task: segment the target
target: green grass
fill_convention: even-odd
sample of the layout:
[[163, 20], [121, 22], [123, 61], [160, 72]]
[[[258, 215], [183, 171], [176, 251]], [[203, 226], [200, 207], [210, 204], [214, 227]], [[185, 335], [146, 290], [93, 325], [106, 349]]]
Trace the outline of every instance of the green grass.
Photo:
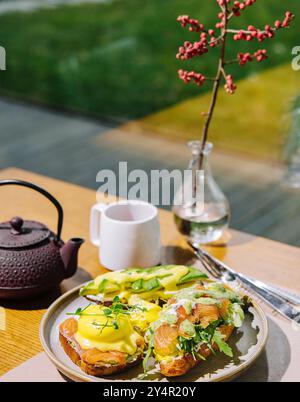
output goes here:
[[[277, 162], [282, 158], [282, 148], [290, 118], [289, 108], [291, 107], [291, 100], [300, 93], [300, 72], [293, 72], [290, 63], [266, 71], [243, 80], [239, 81], [237, 91], [234, 96], [227, 95], [225, 91], [221, 91], [211, 128], [209, 139], [215, 144], [217, 149], [223, 149]], [[153, 136], [165, 137], [172, 140], [185, 141], [193, 139], [199, 139], [201, 134], [202, 120], [200, 116], [200, 111], [206, 111], [210, 100], [210, 94], [207, 93], [184, 101], [175, 105], [136, 121], [127, 123], [122, 126], [122, 130], [144, 133]]]
[[[187, 86], [177, 79], [177, 70], [179, 66], [190, 67], [189, 63], [178, 62], [175, 58], [177, 47], [185, 39], [196, 39], [196, 35], [181, 29], [175, 21], [178, 14], [187, 13], [198, 18], [209, 26], [214, 22], [217, 8], [213, 0], [117, 0], [107, 4], [72, 6], [65, 6], [55, 9], [42, 10], [31, 13], [14, 13], [0, 16], [0, 44], [7, 49], [7, 71], [0, 73], [0, 92], [18, 96], [31, 100], [97, 115], [121, 118], [134, 118], [144, 116], [200, 93], [197, 87]], [[291, 29], [280, 32], [276, 39], [264, 44], [271, 56], [269, 61], [258, 65], [253, 64], [242, 68], [231, 66], [230, 70], [238, 80], [253, 72], [275, 66], [291, 59], [291, 48], [299, 44], [299, 24], [297, 20]], [[300, 3], [295, 0], [265, 0], [258, 2], [245, 13], [243, 18], [235, 22], [263, 26], [283, 15], [284, 10], [290, 9], [300, 16]], [[214, 73], [216, 66], [216, 49], [213, 49], [208, 55], [193, 62], [193, 68], [209, 75]], [[256, 49], [257, 44], [234, 43], [229, 54], [230, 59], [236, 51]]]

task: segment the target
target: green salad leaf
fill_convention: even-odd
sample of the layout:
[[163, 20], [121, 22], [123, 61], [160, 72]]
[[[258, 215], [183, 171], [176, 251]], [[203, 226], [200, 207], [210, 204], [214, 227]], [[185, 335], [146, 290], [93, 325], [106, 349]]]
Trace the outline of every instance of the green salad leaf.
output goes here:
[[224, 341], [224, 337], [219, 330], [216, 330], [214, 333], [212, 340], [216, 343], [220, 351], [223, 352], [226, 356], [233, 357], [233, 353], [231, 347]]

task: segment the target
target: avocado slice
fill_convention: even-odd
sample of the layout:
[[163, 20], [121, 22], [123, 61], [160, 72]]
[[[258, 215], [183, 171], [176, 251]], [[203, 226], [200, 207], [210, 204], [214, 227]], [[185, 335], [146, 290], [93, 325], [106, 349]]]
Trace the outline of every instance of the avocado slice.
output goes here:
[[94, 282], [93, 280], [86, 285], [80, 289], [79, 295], [81, 296], [90, 295], [97, 295], [99, 292], [98, 287]]
[[161, 286], [160, 282], [158, 278], [155, 277], [145, 281], [144, 280], [143, 287], [145, 291], [150, 291], [152, 290], [161, 288]]
[[178, 283], [180, 286], [180, 284], [184, 284], [188, 282], [203, 279], [208, 279], [208, 277], [207, 275], [196, 268], [192, 267], [189, 267], [189, 269], [188, 273], [181, 278]]
[[159, 278], [153, 277], [155, 278], [147, 279], [149, 280], [139, 279], [132, 283], [131, 287], [134, 292], [145, 292], [161, 288], [161, 285], [158, 279]]
[[107, 294], [115, 292], [119, 290], [120, 288], [117, 284], [109, 281], [109, 280], [105, 278], [98, 284], [100, 285], [96, 285], [94, 281], [91, 282], [87, 284], [87, 285], [80, 289], [80, 296], [91, 295], [97, 295], [103, 293], [103, 294]]

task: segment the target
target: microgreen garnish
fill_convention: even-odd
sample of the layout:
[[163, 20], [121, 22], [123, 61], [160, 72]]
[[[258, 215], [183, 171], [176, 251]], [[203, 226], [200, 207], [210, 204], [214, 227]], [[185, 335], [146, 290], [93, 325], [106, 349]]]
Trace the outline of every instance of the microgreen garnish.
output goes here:
[[112, 304], [108, 307], [102, 308], [99, 312], [91, 313], [86, 312], [87, 308], [92, 304], [90, 303], [84, 308], [79, 308], [73, 313], [65, 313], [69, 315], [82, 317], [80, 316], [93, 316], [95, 317], [100, 316], [108, 318], [105, 323], [101, 324], [95, 320], [92, 323], [93, 326], [98, 329], [102, 332], [104, 328], [111, 327], [118, 331], [119, 327], [118, 321], [120, 314], [125, 315], [129, 315], [131, 311], [136, 310], [146, 311], [147, 309], [143, 307], [136, 305], [131, 306], [126, 304], [122, 303], [119, 296], [115, 296], [112, 301]]
[[213, 354], [215, 354], [215, 351], [213, 347], [213, 343], [216, 343], [220, 351], [226, 355], [232, 358], [232, 351], [229, 345], [224, 341], [221, 333], [218, 329], [223, 320], [218, 320], [213, 322], [209, 326], [204, 329], [199, 325], [195, 325], [195, 336], [188, 338], [181, 336], [180, 335], [178, 339], [179, 345], [179, 349], [187, 353], [191, 353], [195, 360], [197, 356], [205, 360], [205, 358], [198, 353], [199, 345], [204, 344], [208, 347]]
[[103, 309], [103, 312], [105, 316], [110, 316], [112, 314], [112, 310], [110, 308], [107, 308]]
[[75, 312], [73, 313], [66, 313], [66, 315], [83, 315], [84, 311], [92, 304], [90, 302], [87, 306], [82, 309], [83, 308], [77, 308]]

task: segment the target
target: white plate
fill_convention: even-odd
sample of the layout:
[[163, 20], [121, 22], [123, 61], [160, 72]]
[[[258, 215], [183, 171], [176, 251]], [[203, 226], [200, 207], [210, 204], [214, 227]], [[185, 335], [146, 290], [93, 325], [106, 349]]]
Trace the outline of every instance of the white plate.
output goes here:
[[[184, 376], [168, 379], [162, 376], [155, 369], [147, 378], [147, 380], [162, 381], [227, 381], [236, 377], [252, 365], [264, 349], [267, 340], [268, 332], [268, 326], [266, 317], [262, 309], [253, 301], [249, 310], [245, 315], [245, 320], [241, 328], [236, 329], [228, 341], [233, 350], [234, 356], [230, 358], [221, 353], [217, 353], [216, 356], [211, 356], [205, 361], [201, 363]], [[96, 377], [85, 374], [80, 368], [73, 363], [60, 345], [58, 328], [60, 323], [67, 319], [66, 313], [75, 311], [79, 307], [83, 308], [89, 303], [84, 297], [78, 297], [79, 289], [84, 285], [80, 285], [63, 295], [58, 299], [49, 307], [42, 320], [40, 330], [40, 337], [43, 348], [50, 359], [55, 365], [59, 371], [69, 378], [75, 381], [97, 382], [110, 381], [139, 381], [137, 376], [143, 372], [141, 364], [126, 371], [115, 375], [103, 377]]]

